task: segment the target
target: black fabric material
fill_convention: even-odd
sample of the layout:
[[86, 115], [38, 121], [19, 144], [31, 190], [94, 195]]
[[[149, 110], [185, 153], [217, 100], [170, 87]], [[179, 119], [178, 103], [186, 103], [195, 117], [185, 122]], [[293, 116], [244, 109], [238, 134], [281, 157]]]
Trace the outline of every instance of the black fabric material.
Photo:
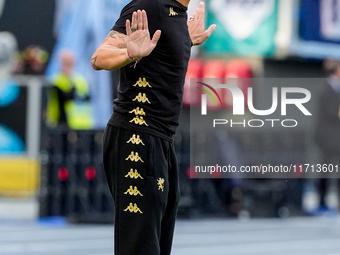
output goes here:
[[[115, 127], [108, 125], [105, 131], [104, 138], [104, 167], [109, 186], [114, 199], [115, 211], [115, 235], [114, 246], [115, 254], [120, 255], [168, 255], [170, 254], [179, 199], [179, 185], [177, 161], [173, 143], [155, 136], [146, 133], [136, 132]], [[128, 157], [137, 153], [140, 158]], [[160, 186], [159, 181], [164, 178], [164, 184]], [[129, 193], [131, 191], [137, 189], [135, 193]]]
[[325, 84], [321, 92], [319, 100], [317, 121], [316, 136], [316, 141], [323, 153], [330, 156], [335, 155], [340, 155], [340, 119], [338, 115], [340, 104], [340, 95], [334, 91], [334, 90], [329, 84]]
[[[150, 33], [152, 37], [157, 28], [161, 30], [161, 36], [156, 47], [149, 56], [145, 57], [137, 64], [135, 68], [128, 65], [120, 69], [120, 83], [118, 87], [118, 96], [114, 103], [114, 113], [108, 123], [113, 126], [127, 128], [131, 130], [141, 131], [161, 137], [171, 139], [179, 123], [179, 117], [182, 106], [183, 87], [189, 59], [190, 58], [191, 40], [188, 32], [186, 7], [185, 7], [175, 0], [134, 0], [124, 7], [118, 20], [112, 29], [121, 33], [126, 33], [125, 25], [126, 19], [131, 19], [133, 12], [139, 9], [147, 12]], [[143, 117], [146, 124], [137, 124], [132, 121], [136, 114], [130, 112], [137, 108], [136, 107], [142, 108], [146, 114]], [[144, 79], [150, 86], [145, 87], [136, 85], [137, 82]], [[149, 101], [141, 102], [136, 100], [137, 95], [144, 96]]]
[[75, 98], [75, 90], [73, 87], [69, 92], [63, 91], [59, 88], [55, 86], [54, 86], [49, 89], [56, 91], [51, 93], [56, 93], [58, 101], [59, 112], [59, 114], [60, 112], [58, 125], [67, 125], [67, 115], [65, 109], [65, 104], [70, 100], [74, 100]]
[[[330, 164], [334, 166], [334, 173], [337, 165], [338, 167], [340, 163], [340, 119], [338, 115], [340, 104], [340, 94], [335, 91], [329, 83], [322, 85], [324, 86], [321, 92], [319, 100], [318, 109], [317, 123], [316, 134], [316, 141], [322, 153], [322, 164]], [[320, 198], [319, 202], [321, 206], [326, 206], [326, 197], [328, 190], [329, 180], [325, 178], [320, 178], [318, 188]], [[340, 178], [337, 182], [338, 193], [340, 196]], [[331, 176], [334, 178], [339, 178], [339, 174]]]

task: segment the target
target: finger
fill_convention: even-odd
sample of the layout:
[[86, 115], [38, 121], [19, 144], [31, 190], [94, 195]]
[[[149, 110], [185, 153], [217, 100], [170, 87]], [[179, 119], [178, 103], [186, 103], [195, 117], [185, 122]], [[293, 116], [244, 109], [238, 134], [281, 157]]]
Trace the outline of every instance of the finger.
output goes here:
[[205, 9], [205, 4], [202, 0], [199, 5], [199, 7], [204, 13]]
[[148, 27], [148, 23], [147, 14], [145, 10], [142, 10], [143, 20], [143, 25], [144, 29], [146, 29], [147, 31]]
[[145, 16], [144, 12], [146, 11], [142, 10], [141, 13], [140, 18], [141, 16], [141, 21], [142, 25], [141, 28], [142, 30], [145, 29]]
[[203, 34], [204, 38], [204, 41], [209, 38], [211, 34], [215, 31], [216, 27], [216, 24], [214, 24], [210, 26]]
[[132, 20], [130, 29], [133, 28], [137, 29], [137, 12], [133, 12], [132, 16]]
[[214, 32], [217, 26], [216, 24], [213, 24], [206, 30], [209, 36]]
[[151, 41], [152, 41], [152, 43], [156, 45], [158, 41], [160, 38], [161, 34], [161, 30], [157, 30], [154, 34]]
[[203, 17], [204, 17], [205, 11], [205, 6], [204, 2], [200, 2], [199, 6], [196, 11], [195, 19], [199, 20], [200, 19]]
[[126, 32], [127, 36], [130, 36], [132, 32], [131, 33], [130, 20], [127, 19], [126, 22]]
[[216, 25], [215, 24], [211, 25], [206, 31], [204, 31], [200, 37], [200, 39], [195, 42], [194, 41], [194, 45], [200, 45], [204, 43], [210, 36], [215, 29], [216, 29]]
[[199, 11], [200, 7], [201, 9], [201, 3], [202, 3], [201, 1], [198, 7], [197, 7], [194, 13], [195, 16]]
[[137, 28], [138, 30], [142, 30], [143, 28], [143, 21], [142, 14], [141, 10], [138, 10], [137, 15]]
[[194, 13], [190, 18], [192, 18], [196, 17], [198, 9], [199, 8], [197, 8]]

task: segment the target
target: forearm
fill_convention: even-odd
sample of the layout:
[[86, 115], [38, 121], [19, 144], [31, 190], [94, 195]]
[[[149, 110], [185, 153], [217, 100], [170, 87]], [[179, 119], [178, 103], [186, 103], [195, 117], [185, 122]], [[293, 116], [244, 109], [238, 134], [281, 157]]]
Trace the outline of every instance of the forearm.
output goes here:
[[151, 40], [148, 28], [148, 23], [146, 13], [144, 10], [138, 10], [137, 12], [133, 12], [132, 21], [126, 19], [126, 35], [112, 29], [102, 44], [98, 48], [91, 58], [92, 67], [96, 70], [113, 70], [118, 69], [132, 62], [138, 63], [141, 58], [149, 55], [156, 46], [161, 34], [160, 30], [156, 31]]
[[101, 45], [96, 51], [93, 55], [91, 59], [91, 62], [93, 69], [98, 70], [115, 70], [120, 68], [132, 62], [133, 62], [133, 60], [129, 58], [126, 48], [121, 48], [113, 47], [109, 45]]

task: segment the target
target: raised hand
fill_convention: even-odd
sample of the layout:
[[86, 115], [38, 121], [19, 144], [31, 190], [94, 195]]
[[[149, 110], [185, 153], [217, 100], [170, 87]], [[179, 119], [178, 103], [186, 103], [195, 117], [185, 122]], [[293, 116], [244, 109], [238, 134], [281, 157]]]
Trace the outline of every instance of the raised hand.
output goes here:
[[132, 21], [126, 20], [127, 47], [127, 50], [130, 57], [134, 59], [139, 59], [143, 57], [148, 56], [153, 50], [156, 46], [159, 39], [161, 35], [161, 31], [158, 29], [150, 40], [150, 32], [149, 34], [147, 15], [145, 10], [139, 10], [133, 13], [132, 17]]
[[188, 23], [189, 32], [193, 45], [199, 45], [205, 42], [216, 28], [215, 24], [211, 25], [206, 31], [205, 28], [205, 6], [204, 2], [200, 2], [199, 6], [196, 10], [194, 14], [189, 18]]

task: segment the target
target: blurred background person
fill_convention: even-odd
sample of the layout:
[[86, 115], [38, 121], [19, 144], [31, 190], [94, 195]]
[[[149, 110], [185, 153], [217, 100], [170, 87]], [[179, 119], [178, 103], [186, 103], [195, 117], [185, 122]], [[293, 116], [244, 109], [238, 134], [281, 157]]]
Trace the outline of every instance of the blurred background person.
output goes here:
[[55, 125], [67, 126], [73, 129], [89, 129], [93, 128], [94, 124], [92, 113], [92, 108], [90, 100], [90, 92], [89, 85], [85, 77], [80, 74], [75, 72], [74, 69], [76, 62], [76, 56], [71, 50], [65, 49], [59, 53], [60, 72], [54, 75], [51, 80], [52, 86], [48, 92], [47, 121], [50, 126], [57, 126]]
[[15, 38], [13, 34], [9, 32], [1, 32], [0, 30], [0, 85], [1, 85], [12, 76], [12, 72], [14, 65], [14, 54], [16, 50], [17, 46], [17, 43]]
[[[326, 84], [323, 87], [319, 98], [318, 107], [318, 118], [316, 132], [316, 141], [321, 151], [322, 155], [323, 164], [332, 164], [334, 167], [340, 163], [340, 60], [336, 59], [325, 59], [323, 63], [323, 68], [327, 76]], [[315, 213], [319, 213], [330, 210], [326, 202], [326, 196], [329, 190], [329, 179], [321, 178], [318, 186], [320, 195], [319, 206]], [[339, 178], [337, 187], [339, 191], [340, 188], [339, 183]]]
[[13, 154], [22, 153], [25, 149], [24, 141], [12, 127], [10, 127], [8, 119], [13, 117], [8, 115], [9, 108], [15, 104], [20, 95], [21, 90], [17, 83], [13, 78], [12, 75], [14, 68], [14, 60], [15, 52], [17, 49], [17, 42], [15, 37], [12, 33], [8, 32], [0, 32], [0, 154]]

